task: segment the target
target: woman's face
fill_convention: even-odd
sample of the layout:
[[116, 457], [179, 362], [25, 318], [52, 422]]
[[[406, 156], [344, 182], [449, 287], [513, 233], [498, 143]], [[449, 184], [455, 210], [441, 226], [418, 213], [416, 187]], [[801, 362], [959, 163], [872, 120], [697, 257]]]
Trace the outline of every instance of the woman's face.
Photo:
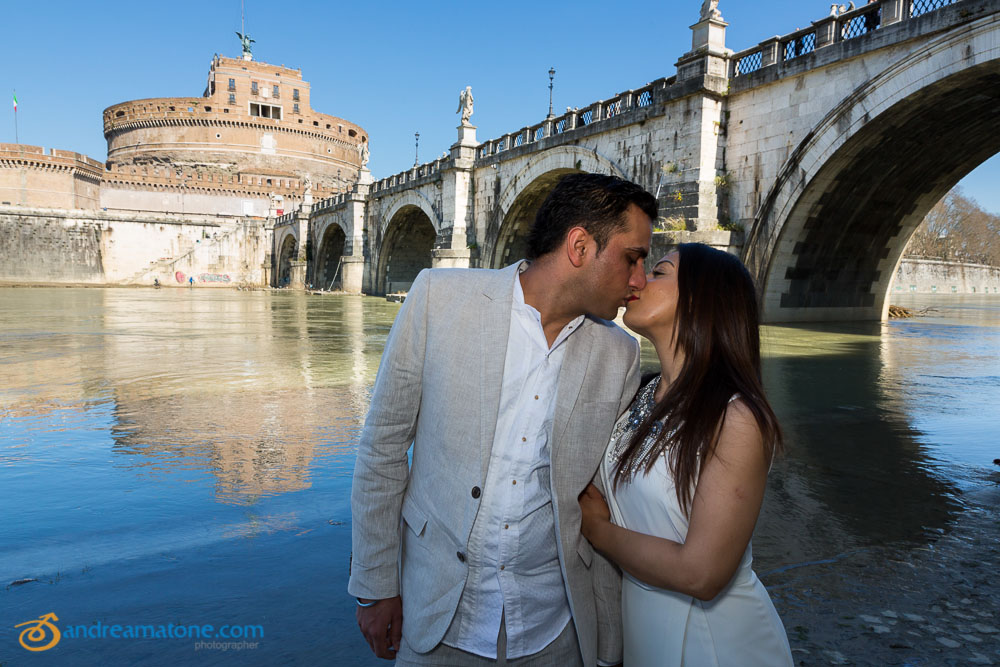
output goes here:
[[654, 338], [658, 332], [666, 335], [668, 340], [672, 337], [678, 297], [678, 288], [679, 252], [675, 251], [659, 260], [648, 276], [645, 288], [634, 292], [627, 304], [623, 320], [628, 328], [648, 338]]

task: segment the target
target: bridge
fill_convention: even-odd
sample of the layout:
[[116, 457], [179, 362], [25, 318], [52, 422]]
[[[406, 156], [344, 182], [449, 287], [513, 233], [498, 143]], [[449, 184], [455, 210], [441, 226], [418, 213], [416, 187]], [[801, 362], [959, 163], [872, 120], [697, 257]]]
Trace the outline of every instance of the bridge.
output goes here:
[[424, 267], [501, 267], [521, 257], [526, 232], [542, 200], [563, 174], [598, 171], [631, 179], [657, 195], [661, 213], [653, 243], [659, 250], [677, 242], [700, 241], [740, 254], [759, 282], [766, 322], [885, 319], [888, 292], [908, 239], [931, 207], [969, 172], [1000, 150], [1000, 0], [876, 0], [858, 8], [818, 19], [808, 27], [734, 53], [725, 44], [726, 23], [721, 15], [703, 16], [692, 28], [692, 49], [677, 60], [676, 74], [481, 142], [473, 125], [460, 125], [457, 140], [443, 157], [377, 181], [365, 169], [351, 192], [313, 203], [275, 220], [269, 272], [271, 284], [312, 285], [376, 294], [405, 290]]

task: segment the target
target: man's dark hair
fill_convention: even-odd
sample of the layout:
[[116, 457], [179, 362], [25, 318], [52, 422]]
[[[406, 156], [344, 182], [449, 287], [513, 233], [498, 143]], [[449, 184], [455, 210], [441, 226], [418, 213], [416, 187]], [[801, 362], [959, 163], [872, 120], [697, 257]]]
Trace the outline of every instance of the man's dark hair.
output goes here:
[[581, 227], [593, 236], [598, 246], [598, 253], [605, 247], [613, 234], [627, 228], [625, 213], [629, 206], [634, 204], [653, 221], [658, 218], [658, 206], [654, 197], [635, 183], [613, 176], [600, 174], [574, 173], [563, 177], [541, 205], [528, 237], [526, 255], [527, 259], [537, 259], [557, 249], [572, 227]]

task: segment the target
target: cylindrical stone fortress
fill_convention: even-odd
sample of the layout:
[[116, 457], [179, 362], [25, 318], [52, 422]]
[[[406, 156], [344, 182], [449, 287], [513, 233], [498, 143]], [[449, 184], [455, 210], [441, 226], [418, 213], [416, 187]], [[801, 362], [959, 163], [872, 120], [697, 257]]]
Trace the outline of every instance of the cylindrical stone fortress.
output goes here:
[[123, 102], [104, 110], [104, 134], [108, 144], [108, 166], [165, 166], [174, 168], [269, 178], [308, 177], [321, 190], [343, 191], [356, 181], [361, 165], [361, 145], [368, 142], [367, 132], [352, 122], [311, 110], [309, 83], [302, 80], [301, 71], [260, 62], [214, 56], [203, 97], [156, 98]]

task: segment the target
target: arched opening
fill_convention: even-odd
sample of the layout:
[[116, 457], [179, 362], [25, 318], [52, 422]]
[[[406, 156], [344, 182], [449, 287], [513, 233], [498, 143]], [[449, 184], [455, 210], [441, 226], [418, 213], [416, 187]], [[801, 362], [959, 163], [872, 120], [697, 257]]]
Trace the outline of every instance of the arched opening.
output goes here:
[[330, 290], [342, 286], [342, 275], [341, 266], [346, 240], [346, 236], [342, 228], [338, 224], [334, 223], [328, 226], [319, 245], [319, 251], [317, 255], [314, 284], [317, 289]]
[[[891, 281], [906, 244], [927, 213], [957, 182], [1000, 149], [1000, 63], [992, 61], [940, 80], [899, 101], [868, 122], [863, 91], [853, 105], [841, 105], [841, 115], [830, 127], [851, 127], [853, 114], [863, 115], [867, 122], [838, 148], [802, 187], [784, 221], [778, 220], [777, 238], [768, 240], [760, 230], [774, 212], [765, 205], [746, 250], [747, 262], [756, 269], [764, 294], [764, 314], [766, 321], [877, 320], [884, 318]], [[786, 182], [806, 179], [807, 174], [793, 162], [784, 168]]]
[[297, 246], [296, 240], [294, 236], [290, 234], [283, 240], [281, 247], [276, 275], [276, 287], [286, 287], [290, 284], [291, 276], [291, 263], [296, 256]]
[[382, 244], [379, 274], [379, 293], [407, 292], [420, 271], [432, 266], [432, 252], [437, 234], [431, 220], [422, 209], [414, 205], [407, 205], [398, 210], [389, 222]]
[[527, 237], [541, 204], [562, 177], [571, 173], [580, 173], [575, 169], [554, 169], [538, 177], [519, 193], [507, 211], [500, 225], [489, 261], [489, 268], [502, 268], [524, 258], [527, 245]]

